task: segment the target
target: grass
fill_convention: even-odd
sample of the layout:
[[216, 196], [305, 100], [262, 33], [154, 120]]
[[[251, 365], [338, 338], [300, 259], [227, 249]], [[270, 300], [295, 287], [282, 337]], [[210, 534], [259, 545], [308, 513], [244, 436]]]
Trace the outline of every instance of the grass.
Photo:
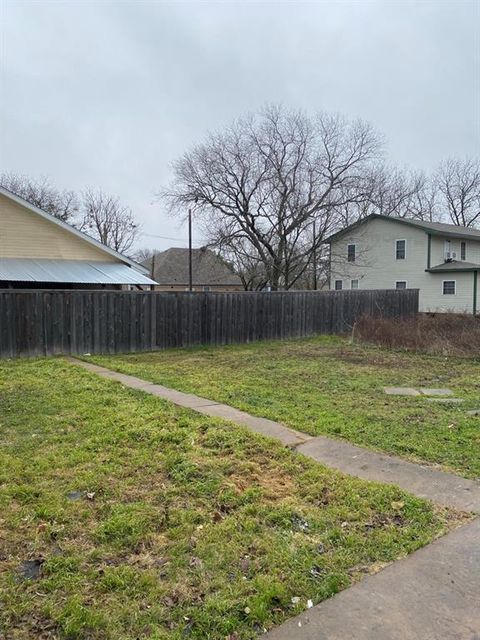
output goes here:
[[[344, 438], [355, 443], [418, 461], [433, 463], [470, 478], [480, 477], [480, 418], [467, 415], [466, 410], [480, 408], [480, 360], [396, 352], [373, 346], [350, 345], [345, 339], [333, 337], [318, 338], [222, 347], [179, 349], [155, 353], [93, 358], [100, 364], [159, 383], [229, 404], [257, 415], [273, 419], [312, 435], [324, 434]], [[448, 387], [465, 402], [460, 405], [448, 405], [432, 402], [423, 397], [398, 397], [384, 395], [382, 386]]]
[[[2, 362], [0, 368], [0, 637], [10, 640], [41, 639], [136, 640], [140, 638], [234, 640], [248, 639], [306, 608], [307, 600], [320, 601], [387, 563], [431, 541], [463, 517], [435, 507], [396, 488], [344, 477], [274, 443], [232, 425], [177, 408], [157, 398], [132, 390], [57, 360]], [[38, 571], [37, 579], [25, 579], [20, 568], [28, 560]], [[198, 352], [192, 360], [210, 358], [207, 352]]]

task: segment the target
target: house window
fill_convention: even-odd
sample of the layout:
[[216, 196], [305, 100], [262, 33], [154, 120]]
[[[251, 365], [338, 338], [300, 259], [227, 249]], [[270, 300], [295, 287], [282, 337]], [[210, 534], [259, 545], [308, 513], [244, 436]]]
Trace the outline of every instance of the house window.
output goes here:
[[396, 259], [399, 260], [404, 260], [406, 257], [406, 240], [402, 239], [403, 240], [396, 240]]
[[460, 252], [461, 256], [461, 260], [464, 261], [466, 260], [466, 242], [464, 241], [462, 242], [461, 243], [461, 248]]
[[347, 258], [348, 262], [355, 262], [356, 258], [356, 245], [354, 244], [349, 244], [347, 247]]
[[456, 281], [451, 280], [449, 281], [443, 281], [443, 295], [455, 295], [456, 293]]
[[444, 257], [445, 261], [449, 261], [454, 260], [457, 258], [457, 253], [453, 250], [451, 241], [446, 239], [445, 244], [445, 255]]
[[395, 284], [395, 288], [398, 289], [406, 289], [407, 287], [407, 281], [396, 281]]
[[359, 283], [358, 279], [352, 279], [351, 282], [351, 289], [358, 289], [359, 287]]
[[208, 286], [204, 286], [203, 289], [204, 292], [208, 292], [210, 291], [210, 287]]
[[342, 290], [343, 286], [343, 284], [342, 280], [336, 280], [335, 283], [335, 290]]

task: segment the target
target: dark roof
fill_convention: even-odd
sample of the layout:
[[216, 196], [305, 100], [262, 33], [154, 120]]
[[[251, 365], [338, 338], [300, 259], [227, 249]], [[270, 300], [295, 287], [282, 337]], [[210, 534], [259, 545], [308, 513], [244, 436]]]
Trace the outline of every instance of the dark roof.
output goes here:
[[426, 270], [433, 273], [438, 272], [450, 272], [473, 271], [480, 271], [480, 264], [471, 263], [464, 261], [458, 261], [452, 260], [435, 266]]
[[[192, 260], [193, 284], [205, 286], [214, 285], [242, 285], [241, 279], [222, 258], [218, 256], [212, 251], [204, 248], [192, 249]], [[153, 260], [153, 276], [157, 283], [163, 285], [177, 285], [188, 286], [189, 278], [189, 250], [185, 248], [171, 248], [165, 251], [156, 253]], [[151, 270], [152, 266], [152, 259], [144, 260], [143, 265]]]
[[[438, 222], [426, 222], [407, 219], [402, 219], [406, 222], [429, 231], [433, 231], [439, 234], [460, 235], [474, 239], [480, 240], [480, 229]], [[395, 220], [399, 221], [403, 220], [400, 218], [395, 218]]]
[[436, 222], [425, 222], [420, 220], [375, 214], [371, 214], [336, 233], [327, 238], [325, 242], [329, 243], [335, 240], [351, 230], [373, 219], [382, 219], [400, 223], [419, 228], [434, 235], [446, 235], [459, 238], [466, 239], [480, 240], [480, 229], [476, 229], [467, 227], [444, 223]]

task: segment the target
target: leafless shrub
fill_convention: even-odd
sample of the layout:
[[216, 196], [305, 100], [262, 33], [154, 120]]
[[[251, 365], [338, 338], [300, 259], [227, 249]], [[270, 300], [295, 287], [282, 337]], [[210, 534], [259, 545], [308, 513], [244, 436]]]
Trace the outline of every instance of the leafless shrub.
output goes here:
[[480, 317], [466, 314], [419, 314], [414, 317], [396, 320], [368, 316], [364, 316], [356, 323], [355, 334], [357, 341], [375, 344], [392, 349], [402, 349], [450, 356], [473, 357], [480, 357]]

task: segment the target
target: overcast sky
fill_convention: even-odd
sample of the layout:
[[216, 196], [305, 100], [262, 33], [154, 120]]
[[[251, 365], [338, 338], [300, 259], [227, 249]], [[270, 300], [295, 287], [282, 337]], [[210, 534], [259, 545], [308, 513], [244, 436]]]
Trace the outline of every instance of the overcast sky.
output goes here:
[[187, 231], [165, 215], [153, 194], [170, 180], [170, 163], [186, 149], [233, 118], [271, 101], [311, 111], [328, 110], [369, 120], [388, 137], [388, 157], [397, 164], [430, 170], [446, 155], [478, 155], [480, 147], [480, 1], [392, 2], [241, 2], [117, 2], [0, 0], [1, 68], [0, 101], [0, 169], [48, 177], [61, 188], [101, 187], [131, 205], [145, 232], [137, 246], [165, 248], [183, 243], [156, 238], [151, 234], [184, 238]]

